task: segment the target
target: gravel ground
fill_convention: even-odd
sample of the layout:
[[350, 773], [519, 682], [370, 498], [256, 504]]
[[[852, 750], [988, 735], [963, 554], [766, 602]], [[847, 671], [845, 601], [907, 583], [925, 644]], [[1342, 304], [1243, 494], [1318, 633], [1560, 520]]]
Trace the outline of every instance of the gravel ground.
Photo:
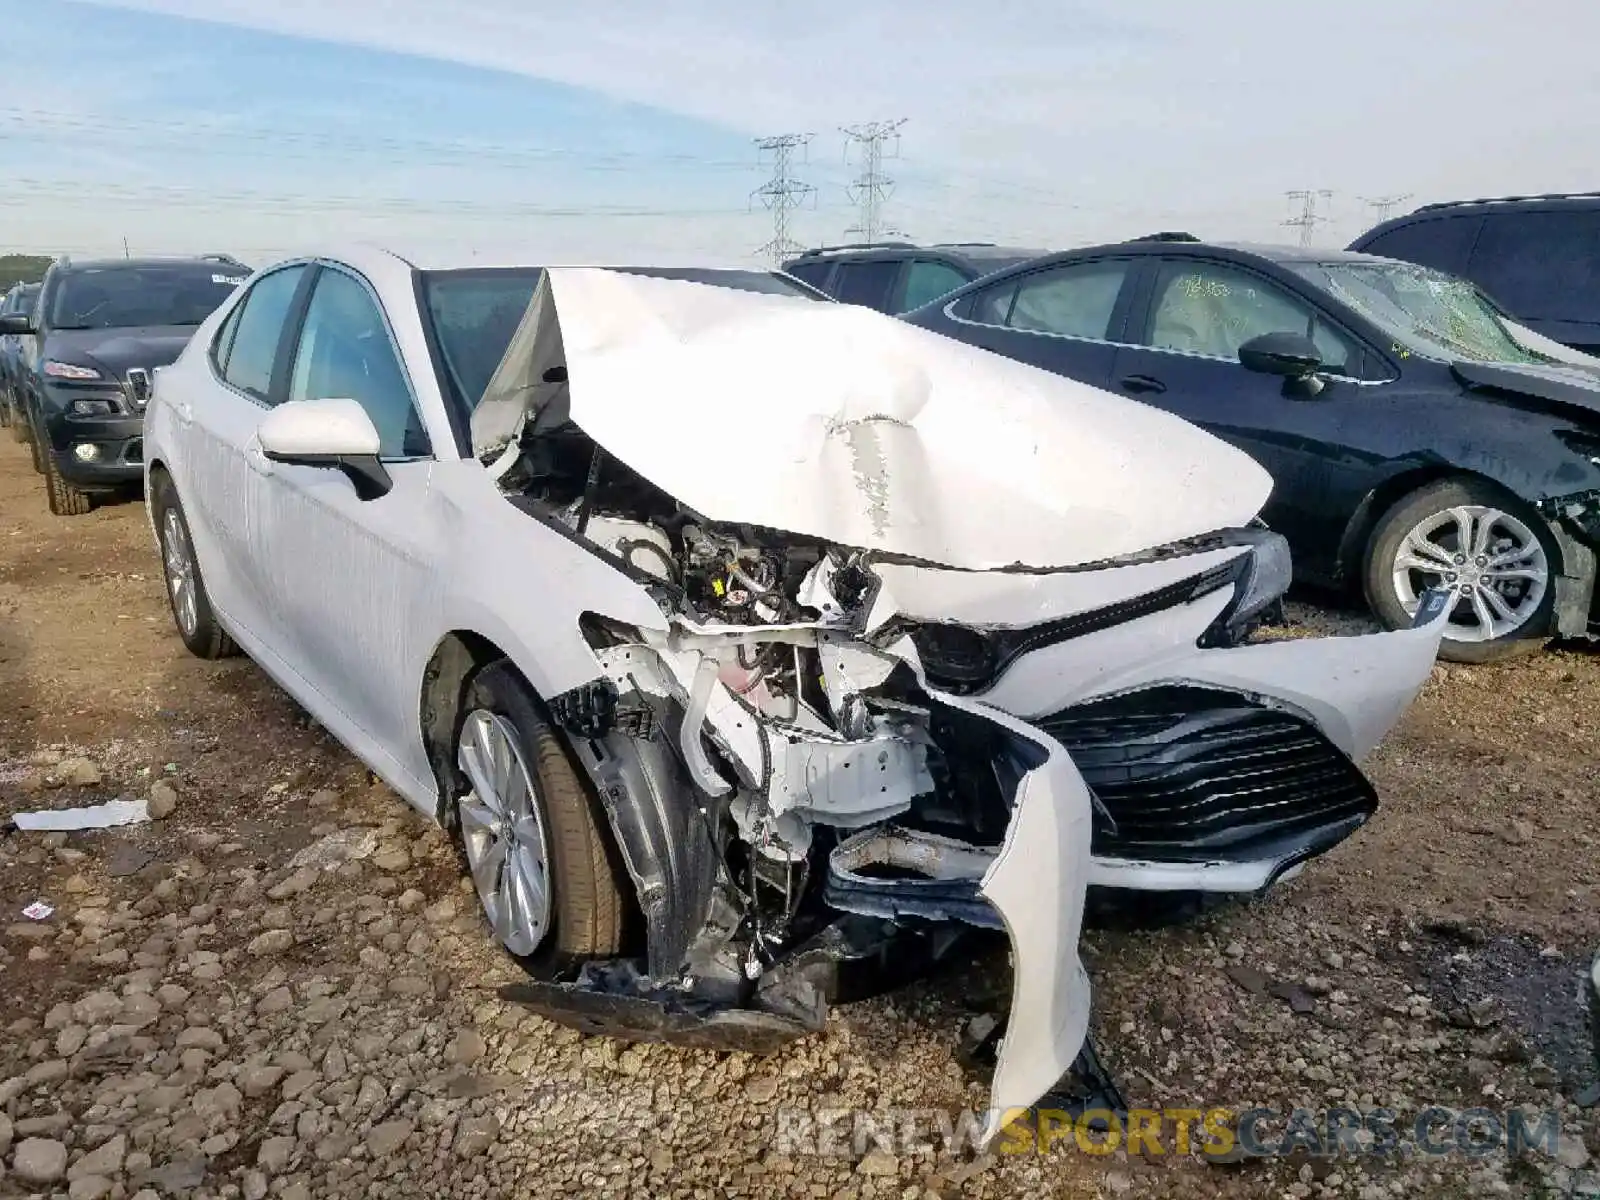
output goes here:
[[[1108, 921], [1085, 938], [1095, 989], [1095, 1040], [1132, 1106], [1478, 1108], [1555, 1110], [1562, 1128], [1556, 1152], [1203, 1163], [1190, 1153], [1086, 1155], [1067, 1141], [1049, 1154], [954, 1154], [942, 1143], [842, 1146], [827, 1155], [785, 1137], [825, 1110], [955, 1112], [984, 1103], [984, 1085], [957, 1054], [963, 1021], [1004, 993], [1004, 953], [986, 952], [965, 970], [834, 1012], [827, 1030], [768, 1059], [585, 1039], [497, 1000], [516, 968], [491, 949], [446, 840], [373, 779], [245, 660], [210, 665], [188, 657], [171, 631], [142, 505], [128, 501], [71, 521], [50, 517], [21, 448], [0, 439], [0, 813], [147, 795], [162, 819], [138, 827], [69, 835], [11, 834], [0, 846], [0, 1195], [95, 1197], [500, 1197], [571, 1194], [934, 1198], [999, 1195], [1388, 1197], [1573, 1196], [1600, 1194], [1593, 1074], [1577, 984], [1599, 936], [1594, 809], [1600, 663], [1569, 648], [1498, 668], [1438, 667], [1417, 705], [1368, 765], [1385, 803], [1370, 827], [1261, 902], [1231, 905], [1161, 929]], [[1367, 629], [1363, 617], [1296, 603], [1286, 635]], [[21, 911], [41, 899], [55, 910], [36, 922]]]

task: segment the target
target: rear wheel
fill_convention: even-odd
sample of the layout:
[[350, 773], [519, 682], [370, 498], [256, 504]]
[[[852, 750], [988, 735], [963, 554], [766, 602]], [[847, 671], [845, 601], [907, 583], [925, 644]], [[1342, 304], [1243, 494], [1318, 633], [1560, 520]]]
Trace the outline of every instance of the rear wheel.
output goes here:
[[454, 749], [456, 764], [470, 787], [455, 807], [456, 833], [483, 911], [496, 940], [510, 953], [541, 967], [615, 956], [623, 946], [626, 899], [604, 814], [561, 740], [542, 713], [530, 688], [507, 661], [485, 666], [468, 686]]
[[202, 659], [217, 659], [237, 654], [237, 647], [218, 621], [210, 603], [194, 551], [192, 537], [171, 477], [160, 471], [151, 478], [151, 506], [162, 556], [163, 573], [171, 611], [180, 637], [191, 652]]
[[1365, 592], [1372, 609], [1389, 628], [1406, 628], [1416, 612], [1422, 593], [1432, 588], [1449, 588], [1455, 600], [1440, 648], [1440, 657], [1457, 662], [1486, 663], [1539, 649], [1554, 632], [1555, 570], [1559, 552], [1547, 524], [1526, 505], [1494, 485], [1473, 478], [1455, 478], [1426, 486], [1397, 501], [1380, 519], [1369, 542], [1364, 571]]
[[45, 442], [37, 423], [25, 417], [20, 423], [26, 428], [33, 468], [36, 472], [43, 474], [45, 470], [46, 456], [44, 449]]

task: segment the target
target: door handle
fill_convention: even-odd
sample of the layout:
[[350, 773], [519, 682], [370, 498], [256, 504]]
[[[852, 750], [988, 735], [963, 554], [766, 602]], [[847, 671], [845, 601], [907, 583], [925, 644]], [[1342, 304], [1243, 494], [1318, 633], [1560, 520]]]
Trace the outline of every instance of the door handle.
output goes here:
[[1135, 374], [1123, 378], [1120, 382], [1122, 388], [1126, 391], [1133, 393], [1163, 393], [1167, 390], [1166, 385], [1159, 380], [1147, 375]]

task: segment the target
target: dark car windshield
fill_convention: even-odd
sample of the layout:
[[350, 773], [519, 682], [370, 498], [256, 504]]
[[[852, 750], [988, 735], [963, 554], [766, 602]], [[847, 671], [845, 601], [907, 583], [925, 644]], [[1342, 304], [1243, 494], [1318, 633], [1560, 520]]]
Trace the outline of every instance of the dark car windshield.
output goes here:
[[[542, 273], [542, 268], [468, 269], [421, 272], [423, 298], [449, 380], [469, 409], [478, 405], [533, 297]], [[779, 272], [651, 267], [614, 269], [632, 274], [710, 284], [745, 291], [828, 301], [828, 296]]]
[[175, 264], [113, 266], [74, 270], [64, 275], [54, 292], [49, 324], [56, 329], [90, 329], [153, 326], [193, 326], [201, 324], [248, 276], [247, 268], [225, 263], [179, 263]]
[[1399, 262], [1287, 263], [1292, 269], [1373, 321], [1396, 339], [1396, 348], [1416, 352], [1432, 358], [1518, 364], [1547, 364], [1558, 360], [1533, 350], [1517, 339], [1507, 321], [1471, 282], [1425, 267]]

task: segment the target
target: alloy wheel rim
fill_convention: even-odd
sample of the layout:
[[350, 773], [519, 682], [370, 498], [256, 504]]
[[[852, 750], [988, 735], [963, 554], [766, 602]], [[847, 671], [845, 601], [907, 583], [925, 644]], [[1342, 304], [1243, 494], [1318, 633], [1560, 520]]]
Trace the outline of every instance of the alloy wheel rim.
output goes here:
[[1408, 614], [1415, 615], [1424, 592], [1438, 587], [1451, 591], [1454, 600], [1444, 636], [1458, 642], [1482, 643], [1509, 637], [1526, 625], [1539, 608], [1550, 585], [1549, 563], [1542, 545], [1532, 529], [1516, 517], [1492, 506], [1464, 505], [1442, 510], [1418, 522], [1403, 538], [1391, 568], [1394, 595]]
[[550, 921], [549, 855], [536, 789], [513, 726], [503, 716], [482, 709], [470, 712], [464, 723], [456, 757], [471, 789], [458, 803], [461, 835], [473, 883], [496, 939], [510, 952], [521, 957], [533, 953], [548, 932]]
[[167, 583], [175, 617], [184, 636], [193, 636], [198, 624], [197, 594], [192, 549], [176, 509], [168, 509], [163, 517], [162, 540], [163, 560]]

